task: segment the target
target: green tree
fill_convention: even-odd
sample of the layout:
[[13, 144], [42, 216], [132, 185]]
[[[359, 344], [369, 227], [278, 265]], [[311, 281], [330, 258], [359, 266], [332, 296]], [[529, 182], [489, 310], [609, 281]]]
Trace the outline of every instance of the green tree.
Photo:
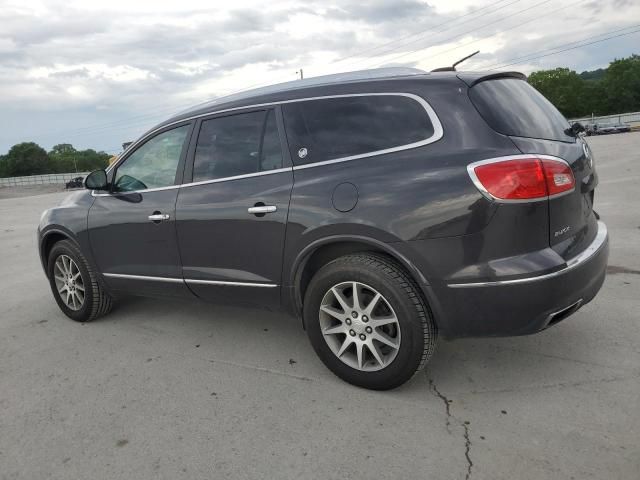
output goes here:
[[107, 167], [110, 155], [104, 152], [97, 152], [93, 149], [77, 150], [71, 144], [63, 143], [54, 146], [49, 153], [53, 169], [59, 173], [65, 173], [79, 171], [89, 171]]
[[581, 102], [584, 96], [585, 82], [576, 72], [566, 68], [558, 68], [551, 70], [545, 70], [532, 73], [528, 79], [530, 84], [543, 94], [550, 101], [568, 118], [579, 116], [585, 114], [585, 105]]
[[48, 173], [52, 172], [47, 152], [37, 144], [32, 142], [25, 142], [13, 146], [5, 156], [4, 161], [4, 176], [21, 176]]
[[52, 169], [57, 173], [67, 173], [76, 171], [77, 151], [71, 144], [63, 143], [65, 144], [58, 144], [53, 147], [49, 153]]
[[567, 118], [587, 116], [592, 114], [599, 115], [604, 115], [636, 111], [640, 110], [640, 56], [635, 54], [627, 58], [614, 60], [606, 69], [599, 69], [592, 71], [586, 71], [579, 74], [566, 68], [559, 68], [534, 72], [529, 77], [529, 83], [537, 89], [559, 109]]
[[603, 84], [606, 94], [606, 98], [608, 109], [608, 113], [616, 113], [631, 112], [640, 110], [640, 56], [635, 54], [630, 57], [623, 59], [617, 59], [611, 62], [604, 75]]
[[108, 161], [111, 156], [104, 152], [98, 152], [92, 149], [86, 149], [88, 150], [79, 151], [78, 154], [78, 163], [77, 163], [79, 171], [88, 171], [105, 168], [108, 166]]

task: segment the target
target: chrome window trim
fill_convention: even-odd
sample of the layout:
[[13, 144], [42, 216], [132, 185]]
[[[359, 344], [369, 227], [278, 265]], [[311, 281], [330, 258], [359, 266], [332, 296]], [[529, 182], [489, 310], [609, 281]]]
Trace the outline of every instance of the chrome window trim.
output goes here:
[[[575, 186], [570, 190], [556, 194], [533, 199], [502, 199], [494, 196], [486, 190], [478, 178], [475, 172], [475, 167], [483, 165], [512, 160], [521, 160], [535, 158], [556, 161], [564, 164], [571, 169], [571, 167], [567, 161], [559, 157], [550, 155], [534, 154], [519, 154], [515, 155], [496, 157], [483, 160], [477, 161], [467, 165], [467, 172], [477, 189], [481, 192], [484, 197], [493, 202], [500, 203], [529, 203], [550, 200], [570, 194], [575, 191]], [[575, 175], [574, 180], [575, 183]]]
[[581, 265], [592, 257], [602, 248], [606, 241], [608, 235], [606, 226], [603, 221], [598, 221], [598, 231], [592, 243], [579, 254], [566, 261], [565, 266], [559, 270], [546, 274], [535, 276], [508, 280], [466, 283], [454, 283], [448, 284], [448, 288], [466, 288], [485, 287], [507, 285], [514, 285], [535, 282], [545, 280], [559, 276]]
[[107, 167], [107, 173], [117, 167], [128, 158], [128, 154], [144, 141], [161, 130], [186, 122], [205, 117], [226, 113], [265, 107], [270, 107], [292, 103], [327, 99], [372, 96], [400, 96], [410, 98], [420, 104], [425, 110], [433, 126], [434, 131], [431, 136], [421, 141], [366, 153], [322, 161], [264, 172], [260, 172], [197, 182], [192, 182], [169, 186], [150, 189], [111, 193], [96, 193], [92, 189], [92, 196], [108, 196], [166, 190], [229, 181], [238, 179], [304, 169], [376, 156], [421, 147], [435, 142], [443, 138], [443, 127], [435, 111], [426, 100], [415, 94], [403, 92], [375, 92], [371, 93], [359, 93], [310, 97], [249, 105], [208, 112], [181, 119], [159, 127], [149, 132], [133, 143], [123, 152], [115, 163]]
[[186, 188], [196, 186], [214, 183], [218, 183], [236, 180], [239, 179], [255, 177], [261, 176], [281, 173], [286, 172], [290, 172], [292, 169], [292, 167], [286, 167], [260, 172], [254, 172], [254, 173], [238, 175], [230, 177], [225, 177], [216, 179], [206, 180], [196, 182], [192, 182], [179, 185], [176, 187], [182, 188], [182, 187]]
[[127, 274], [103, 273], [103, 276], [110, 278], [154, 281], [174, 283], [184, 283], [201, 284], [248, 287], [261, 287], [270, 288], [277, 287], [277, 284], [228, 281], [205, 280], [191, 279], [186, 279], [171, 277], [164, 277], [148, 276]]
[[291, 171], [293, 167], [287, 167], [285, 168], [275, 169], [262, 172], [256, 172], [248, 174], [244, 174], [235, 176], [189, 183], [141, 190], [128, 191], [109, 193], [96, 193], [92, 189], [92, 196], [116, 196], [137, 193], [141, 193], [176, 189], [185, 188], [207, 184], [224, 182], [253, 177], [276, 174]]

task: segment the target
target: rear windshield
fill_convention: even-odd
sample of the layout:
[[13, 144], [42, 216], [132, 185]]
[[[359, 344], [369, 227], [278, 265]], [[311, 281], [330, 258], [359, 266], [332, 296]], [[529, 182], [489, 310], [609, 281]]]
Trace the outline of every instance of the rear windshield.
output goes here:
[[493, 129], [507, 135], [573, 142], [574, 138], [564, 133], [569, 126], [568, 122], [560, 112], [547, 99], [524, 80], [506, 78], [481, 82], [470, 89], [469, 94], [472, 101], [482, 116]]

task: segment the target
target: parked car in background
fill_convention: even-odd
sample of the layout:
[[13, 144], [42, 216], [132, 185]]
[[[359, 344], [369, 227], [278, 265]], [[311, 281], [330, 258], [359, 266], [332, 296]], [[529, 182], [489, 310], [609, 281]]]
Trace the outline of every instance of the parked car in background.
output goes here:
[[85, 185], [83, 185], [84, 177], [80, 176], [76, 177], [65, 183], [65, 187], [67, 189], [77, 188], [81, 188]]
[[587, 135], [601, 135], [617, 133], [630, 132], [631, 128], [629, 124], [621, 123], [603, 123], [599, 124], [587, 124], [585, 127]]
[[541, 331], [565, 319], [594, 298], [604, 281], [608, 254], [608, 229], [593, 210], [594, 190], [598, 182], [592, 151], [558, 111], [518, 73], [423, 72], [415, 69], [382, 69], [307, 79], [245, 92], [204, 104], [165, 121], [141, 137], [106, 170], [93, 171], [86, 179], [87, 190], [73, 193], [62, 206], [44, 211], [38, 230], [38, 249], [53, 295], [63, 313], [77, 321], [89, 321], [109, 312], [116, 297], [127, 294], [188, 298], [283, 308], [301, 318], [313, 348], [328, 368], [347, 382], [373, 389], [395, 388], [411, 378], [432, 356], [438, 335], [449, 337], [525, 335]]
[[614, 128], [616, 129], [617, 133], [629, 132], [631, 131], [631, 127], [629, 124], [621, 123], [617, 123], [619, 124], [614, 124]]

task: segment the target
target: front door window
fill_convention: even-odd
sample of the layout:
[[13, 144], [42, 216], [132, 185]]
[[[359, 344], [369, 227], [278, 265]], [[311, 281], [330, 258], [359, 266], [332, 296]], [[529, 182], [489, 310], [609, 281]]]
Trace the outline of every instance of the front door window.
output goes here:
[[113, 192], [126, 192], [165, 187], [175, 185], [176, 173], [181, 154], [190, 126], [185, 125], [168, 131], [158, 134], [139, 147], [117, 168], [113, 184]]

